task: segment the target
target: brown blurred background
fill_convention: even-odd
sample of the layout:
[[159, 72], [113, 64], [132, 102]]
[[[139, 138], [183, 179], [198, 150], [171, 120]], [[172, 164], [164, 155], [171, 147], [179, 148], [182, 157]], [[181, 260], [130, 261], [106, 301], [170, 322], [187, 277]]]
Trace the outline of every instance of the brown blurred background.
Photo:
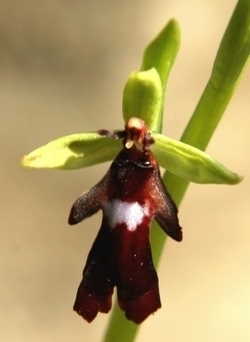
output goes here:
[[[1, 174], [0, 322], [0, 341], [15, 342], [33, 341], [42, 342], [100, 341], [110, 315], [100, 314], [91, 325], [72, 312], [72, 307], [86, 257], [100, 225], [101, 213], [75, 227], [67, 226], [67, 219], [70, 207], [79, 194], [95, 184], [108, 168], [109, 163], [77, 171], [22, 170], [19, 163], [21, 156], [55, 138], [77, 132], [91, 131], [100, 128], [121, 128], [123, 124], [121, 114], [121, 96], [124, 83], [130, 72], [139, 68], [143, 49], [172, 16], [178, 19], [182, 30], [182, 45], [168, 84], [164, 133], [174, 138], [179, 138], [206, 84], [218, 46], [235, 5], [236, 0], [221, 0], [185, 1], [180, 0], [118, 1], [55, 0], [34, 1], [0, 0], [0, 70]], [[188, 342], [209, 341], [250, 341], [250, 216], [249, 203], [250, 187], [249, 100], [250, 72], [248, 68], [208, 148], [209, 153], [227, 166], [245, 177], [244, 181], [238, 186], [191, 185], [180, 209], [180, 218], [185, 240], [179, 244], [168, 240], [159, 271], [161, 293], [163, 308], [143, 323], [137, 341], [183, 341]]]

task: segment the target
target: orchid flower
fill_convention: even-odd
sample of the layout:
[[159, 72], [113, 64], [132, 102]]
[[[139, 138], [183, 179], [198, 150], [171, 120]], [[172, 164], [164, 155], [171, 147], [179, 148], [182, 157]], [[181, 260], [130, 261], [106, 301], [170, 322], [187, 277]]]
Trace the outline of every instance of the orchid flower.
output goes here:
[[[74, 309], [89, 322], [95, 318], [98, 312], [108, 312], [111, 308], [111, 296], [116, 285], [119, 305], [129, 320], [140, 323], [161, 306], [157, 274], [154, 267], [149, 239], [149, 230], [153, 217], [169, 236], [178, 241], [182, 241], [182, 231], [178, 221], [177, 208], [189, 181], [198, 183], [237, 184], [242, 178], [202, 151], [204, 151], [235, 89], [250, 52], [250, 39], [249, 20], [250, 6], [249, 1], [240, 0], [237, 6], [221, 43], [208, 84], [180, 142], [161, 134], [166, 84], [179, 47], [180, 39], [179, 25], [172, 19], [146, 49], [143, 56], [141, 70], [130, 75], [125, 85], [123, 95], [123, 117], [125, 124], [125, 130], [117, 130], [103, 129], [93, 132], [74, 134], [54, 140], [23, 157], [22, 166], [30, 168], [76, 169], [107, 161], [114, 160], [105, 176], [99, 183], [79, 197], [72, 207], [69, 218], [69, 224], [76, 224], [100, 210], [104, 211], [101, 227], [90, 251], [83, 273], [83, 278], [77, 293]], [[167, 176], [161, 177], [158, 164], [167, 170]], [[168, 183], [171, 191], [166, 190], [166, 178], [173, 181]], [[177, 186], [178, 190], [176, 194], [172, 189]], [[158, 257], [161, 251], [159, 247]]]

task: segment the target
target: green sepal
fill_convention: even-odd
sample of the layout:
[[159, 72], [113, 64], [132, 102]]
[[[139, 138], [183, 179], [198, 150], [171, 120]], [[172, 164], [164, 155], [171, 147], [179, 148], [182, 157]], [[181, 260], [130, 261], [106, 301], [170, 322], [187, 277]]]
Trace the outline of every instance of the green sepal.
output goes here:
[[152, 134], [155, 144], [151, 147], [160, 165], [168, 171], [187, 180], [195, 183], [208, 184], [238, 184], [242, 179], [242, 177], [232, 172], [217, 161], [204, 152], [192, 146], [159, 134]]
[[84, 133], [74, 134], [56, 139], [24, 156], [21, 161], [22, 166], [29, 168], [35, 168], [39, 169], [41, 168], [60, 169], [69, 170], [81, 168], [105, 162], [113, 159], [122, 147], [121, 140], [112, 139], [100, 136], [98, 133], [90, 132], [92, 133]]
[[125, 122], [131, 117], [135, 117], [140, 118], [144, 120], [149, 131], [157, 131], [157, 120], [159, 113], [162, 95], [162, 90], [160, 77], [155, 68], [151, 69], [146, 71], [138, 72], [132, 72], [129, 77], [125, 85], [123, 93], [123, 102], [122, 107], [123, 111], [123, 115]]

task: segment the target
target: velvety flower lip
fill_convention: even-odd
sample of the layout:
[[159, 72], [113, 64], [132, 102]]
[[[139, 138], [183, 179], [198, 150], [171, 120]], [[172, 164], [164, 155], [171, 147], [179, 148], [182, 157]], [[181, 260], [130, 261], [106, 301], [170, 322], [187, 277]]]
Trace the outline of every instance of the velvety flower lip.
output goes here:
[[71, 210], [69, 217], [69, 224], [75, 224], [92, 215], [101, 209], [103, 213], [103, 217], [101, 227], [88, 256], [83, 273], [83, 278], [78, 290], [74, 306], [76, 312], [89, 322], [93, 320], [99, 312], [106, 313], [110, 311], [114, 287], [117, 287], [117, 295], [120, 308], [124, 311], [127, 318], [138, 324], [142, 322], [151, 314], [161, 307], [158, 283], [158, 277], [153, 264], [152, 256], [149, 239], [150, 227], [153, 218], [155, 218], [161, 227], [169, 236], [178, 241], [182, 241], [182, 234], [177, 215], [178, 210], [168, 193], [161, 179], [158, 163], [149, 148], [154, 142], [143, 121], [136, 118], [131, 118], [126, 122], [125, 131], [119, 132], [100, 131], [100, 134], [116, 138], [123, 137], [123, 148], [113, 162], [106, 175], [98, 184], [78, 198]]

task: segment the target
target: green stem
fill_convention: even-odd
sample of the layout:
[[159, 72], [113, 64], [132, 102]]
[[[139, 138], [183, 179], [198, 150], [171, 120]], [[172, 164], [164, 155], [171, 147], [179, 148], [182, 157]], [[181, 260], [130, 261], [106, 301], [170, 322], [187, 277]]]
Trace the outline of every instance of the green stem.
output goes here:
[[119, 307], [117, 300], [116, 301], [114, 307], [112, 311], [112, 315], [110, 321], [104, 340], [106, 342], [131, 342], [135, 340], [135, 337], [138, 331], [139, 326], [132, 322], [127, 320], [124, 316], [124, 313]]

